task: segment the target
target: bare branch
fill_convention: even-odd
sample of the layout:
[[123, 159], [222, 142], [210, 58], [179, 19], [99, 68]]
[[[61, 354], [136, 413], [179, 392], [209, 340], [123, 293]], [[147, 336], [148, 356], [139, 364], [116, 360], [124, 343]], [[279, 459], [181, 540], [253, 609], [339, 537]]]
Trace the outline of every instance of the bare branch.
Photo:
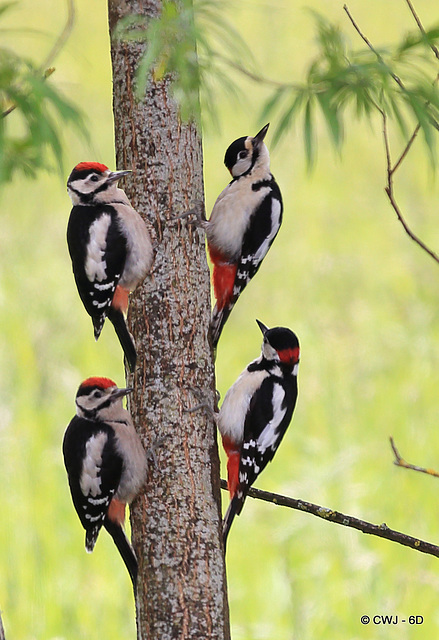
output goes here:
[[[356, 518], [328, 508], [304, 501], [269, 492], [259, 490], [254, 488], [250, 488], [248, 496], [278, 505], [305, 512], [323, 519], [347, 527], [356, 529], [368, 534], [389, 540], [423, 553], [437, 557], [439, 557], [439, 546], [433, 544], [391, 529], [384, 523], [377, 525]], [[227, 489], [227, 482], [221, 478], [221, 489]]]
[[73, 29], [75, 13], [74, 0], [67, 0], [67, 16], [66, 23], [48, 54], [41, 64], [39, 68], [42, 73], [44, 73], [47, 67], [50, 67], [63, 48]]
[[419, 130], [419, 125], [415, 131], [405, 149], [396, 164], [392, 167], [390, 151], [390, 147], [387, 128], [387, 117], [384, 111], [382, 114], [383, 120], [383, 134], [386, 157], [387, 183], [385, 190], [391, 205], [395, 212], [407, 235], [420, 247], [439, 264], [439, 256], [424, 243], [411, 229], [405, 219], [396, 201], [393, 186], [393, 174], [406, 156]]
[[393, 186], [390, 180], [388, 184], [385, 188], [385, 191], [389, 199], [390, 203], [396, 214], [398, 219], [399, 220], [408, 236], [431, 257], [435, 262], [439, 263], [439, 255], [432, 250], [411, 230], [404, 217], [395, 199], [393, 191]]
[[405, 158], [409, 151], [412, 145], [415, 140], [420, 129], [420, 124], [418, 123], [415, 128], [413, 132], [401, 154], [399, 158], [391, 169], [392, 176], [397, 170]]
[[298, 84], [278, 81], [262, 76], [251, 71], [244, 66], [235, 61], [229, 57], [224, 55], [216, 50], [215, 55], [226, 64], [243, 75], [258, 83], [282, 89], [299, 89]]
[[[44, 79], [50, 76], [54, 71], [54, 69], [48, 69], [63, 48], [72, 30], [74, 22], [74, 0], [67, 0], [68, 13], [66, 22], [56, 41], [43, 62], [39, 66], [38, 71], [42, 74]], [[3, 118], [7, 116], [16, 109], [16, 104], [12, 104], [11, 106], [0, 114], [0, 117]]]
[[395, 457], [394, 461], [394, 465], [420, 472], [435, 477], [439, 477], [439, 472], [432, 469], [422, 467], [408, 463], [401, 457], [398, 450], [395, 445], [393, 437], [390, 437], [390, 443]]
[[[400, 156], [396, 163], [392, 166], [390, 146], [387, 125], [387, 116], [384, 110], [377, 106], [383, 120], [383, 135], [386, 158], [387, 182], [385, 190], [391, 205], [395, 212], [406, 233], [412, 240], [439, 264], [439, 256], [424, 243], [411, 229], [405, 219], [395, 199], [393, 184], [393, 175], [406, 157], [420, 129], [420, 124], [417, 125]], [[381, 56], [368, 39], [362, 32], [352, 16], [347, 6], [348, 5], [344, 5], [344, 9], [355, 29], [362, 39], [379, 60], [385, 64]], [[402, 90], [406, 90], [401, 80], [389, 68], [389, 73], [398, 84]], [[410, 2], [410, 0], [405, 1]]]
[[[406, 2], [416, 22], [419, 29], [424, 37], [426, 37], [426, 33], [421, 21], [420, 20], [412, 4], [411, 0], [406, 0]], [[433, 52], [436, 58], [439, 60], [439, 51], [437, 47], [433, 44], [429, 44], [429, 45]]]
[[374, 47], [366, 36], [362, 32], [351, 14], [346, 4], [342, 7], [348, 16], [353, 26], [361, 38], [372, 52], [376, 55], [377, 59], [385, 66], [391, 76], [403, 91], [405, 87], [401, 80], [386, 64], [382, 57], [379, 53]]

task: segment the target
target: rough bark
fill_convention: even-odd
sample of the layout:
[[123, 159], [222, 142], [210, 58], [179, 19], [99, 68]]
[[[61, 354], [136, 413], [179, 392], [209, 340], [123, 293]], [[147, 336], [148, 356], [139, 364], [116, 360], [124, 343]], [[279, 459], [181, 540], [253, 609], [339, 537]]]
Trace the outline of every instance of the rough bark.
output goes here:
[[1, 613], [0, 616], [0, 640], [5, 640], [5, 635], [3, 626], [2, 622]]
[[[188, 209], [194, 200], [203, 200], [202, 151], [200, 137], [194, 124], [181, 124], [166, 80], [149, 84], [145, 98], [137, 102], [134, 93], [135, 73], [144, 45], [131, 42], [112, 42], [113, 91], [117, 168], [133, 168], [133, 173], [123, 186], [136, 209], [143, 215], [154, 238], [155, 258], [152, 274], [130, 298], [129, 322], [138, 350], [137, 372], [128, 381], [135, 388], [130, 400], [131, 414], [147, 448], [163, 437], [163, 444], [156, 451], [157, 463], [150, 466], [144, 493], [132, 504], [131, 517], [133, 544], [139, 559], [139, 576], [136, 602], [138, 638], [143, 640], [194, 639], [225, 639], [230, 638], [224, 562], [220, 533], [221, 523], [219, 465], [215, 426], [205, 412], [186, 413], [184, 408], [197, 403], [189, 387], [200, 388], [213, 408], [215, 383], [212, 351], [208, 338], [210, 311], [210, 285], [202, 232], [172, 218]], [[162, 5], [158, 0], [108, 0], [110, 35], [118, 20], [128, 14], [155, 16]]]

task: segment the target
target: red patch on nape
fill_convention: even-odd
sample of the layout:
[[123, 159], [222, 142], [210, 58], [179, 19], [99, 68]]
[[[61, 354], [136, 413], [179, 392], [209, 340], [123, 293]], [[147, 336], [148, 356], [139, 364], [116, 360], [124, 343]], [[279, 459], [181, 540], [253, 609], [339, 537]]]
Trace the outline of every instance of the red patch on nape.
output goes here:
[[227, 465], [228, 481], [228, 489], [232, 500], [237, 490], [239, 482], [239, 471], [241, 452], [231, 440], [227, 436], [223, 436], [222, 441], [224, 449], [228, 457]]
[[115, 498], [113, 498], [110, 503], [107, 514], [108, 517], [112, 522], [122, 526], [124, 525], [125, 517], [125, 503], [120, 501]]
[[213, 281], [214, 293], [218, 310], [222, 310], [230, 301], [232, 297], [237, 268], [237, 264], [235, 264], [225, 261], [221, 254], [211, 247], [208, 246], [210, 258], [214, 266], [212, 279]]
[[281, 362], [287, 364], [291, 365], [295, 365], [299, 361], [300, 357], [300, 350], [298, 346], [294, 348], [286, 349], [278, 351], [279, 358]]
[[106, 165], [96, 162], [81, 162], [75, 166], [75, 170], [80, 171], [89, 171], [93, 170], [97, 172], [103, 173], [109, 169]]
[[104, 389], [117, 386], [115, 382], [109, 378], [101, 377], [90, 377], [83, 382], [80, 386], [83, 387], [91, 387], [95, 386], [99, 388]]

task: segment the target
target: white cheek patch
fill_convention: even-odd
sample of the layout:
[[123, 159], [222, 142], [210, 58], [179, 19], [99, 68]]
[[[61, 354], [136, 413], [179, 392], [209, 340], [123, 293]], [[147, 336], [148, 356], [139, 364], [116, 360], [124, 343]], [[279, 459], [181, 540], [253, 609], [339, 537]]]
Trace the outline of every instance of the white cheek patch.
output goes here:
[[247, 157], [238, 160], [232, 168], [232, 174], [235, 178], [236, 177], [240, 176], [245, 173], [251, 168], [252, 160], [251, 156], [247, 156]]
[[102, 453], [108, 438], [107, 433], [101, 432], [93, 436], [87, 441], [84, 461], [80, 478], [80, 487], [84, 496], [91, 496], [95, 497], [100, 495], [101, 491], [101, 478], [99, 477], [102, 461]]
[[273, 410], [273, 417], [263, 430], [258, 439], [258, 451], [263, 452], [269, 448], [273, 448], [276, 444], [278, 439], [278, 434], [277, 429], [284, 417], [286, 412], [286, 407], [282, 407], [285, 397], [285, 392], [281, 385], [275, 384], [273, 388], [272, 402]]
[[87, 246], [87, 252], [85, 266], [85, 271], [88, 279], [92, 282], [96, 280], [101, 281], [106, 278], [106, 270], [107, 266], [104, 257], [107, 244], [107, 236], [111, 221], [111, 216], [108, 214], [103, 214], [91, 224], [89, 231], [89, 242]]

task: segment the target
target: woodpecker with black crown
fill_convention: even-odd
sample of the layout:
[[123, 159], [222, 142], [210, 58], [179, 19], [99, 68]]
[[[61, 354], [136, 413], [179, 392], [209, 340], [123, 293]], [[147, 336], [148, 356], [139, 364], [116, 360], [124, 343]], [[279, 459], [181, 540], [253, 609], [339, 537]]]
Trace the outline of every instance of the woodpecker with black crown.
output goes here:
[[151, 268], [153, 260], [153, 249], [149, 233], [143, 220], [131, 205], [124, 191], [117, 186], [118, 180], [132, 172], [128, 171], [110, 171], [105, 165], [95, 162], [80, 162], [72, 171], [67, 182], [67, 190], [73, 204], [67, 231], [67, 241], [78, 292], [86, 310], [92, 319], [95, 339], [99, 338], [106, 316], [112, 322], [126, 357], [130, 370], [134, 371], [136, 360], [136, 349], [125, 322], [129, 294], [141, 284]]
[[298, 338], [290, 329], [283, 327], [267, 328], [262, 322], [257, 322], [263, 334], [263, 343], [260, 357], [250, 363], [227, 392], [216, 420], [227, 456], [228, 487], [230, 495], [230, 503], [223, 522], [223, 539], [225, 548], [230, 528], [235, 516], [240, 514], [249, 489], [259, 475], [273, 458], [291, 421], [296, 403], [298, 392], [297, 379], [300, 350]]
[[206, 233], [209, 254], [213, 265], [213, 285], [216, 302], [211, 319], [212, 346], [216, 348], [223, 328], [236, 302], [244, 289], [257, 272], [276, 236], [282, 223], [283, 205], [279, 187], [270, 171], [270, 160], [269, 153], [264, 141], [269, 125], [267, 123], [256, 136], [241, 137], [233, 142], [228, 148], [225, 154], [224, 162], [233, 179], [220, 194], [215, 203], [209, 220], [200, 219], [199, 212], [191, 210], [199, 217], [197, 223]]
[[133, 389], [117, 387], [113, 380], [102, 377], [90, 377], [81, 384], [76, 395], [76, 413], [66, 430], [63, 441], [63, 455], [73, 502], [82, 525], [86, 531], [85, 544], [87, 552], [92, 552], [103, 525], [113, 539], [124, 561], [131, 578], [134, 590], [136, 589], [138, 566], [135, 553], [124, 531], [126, 504], [130, 504], [145, 482], [147, 467], [147, 455], [133, 425], [130, 414], [123, 406], [123, 398]]

